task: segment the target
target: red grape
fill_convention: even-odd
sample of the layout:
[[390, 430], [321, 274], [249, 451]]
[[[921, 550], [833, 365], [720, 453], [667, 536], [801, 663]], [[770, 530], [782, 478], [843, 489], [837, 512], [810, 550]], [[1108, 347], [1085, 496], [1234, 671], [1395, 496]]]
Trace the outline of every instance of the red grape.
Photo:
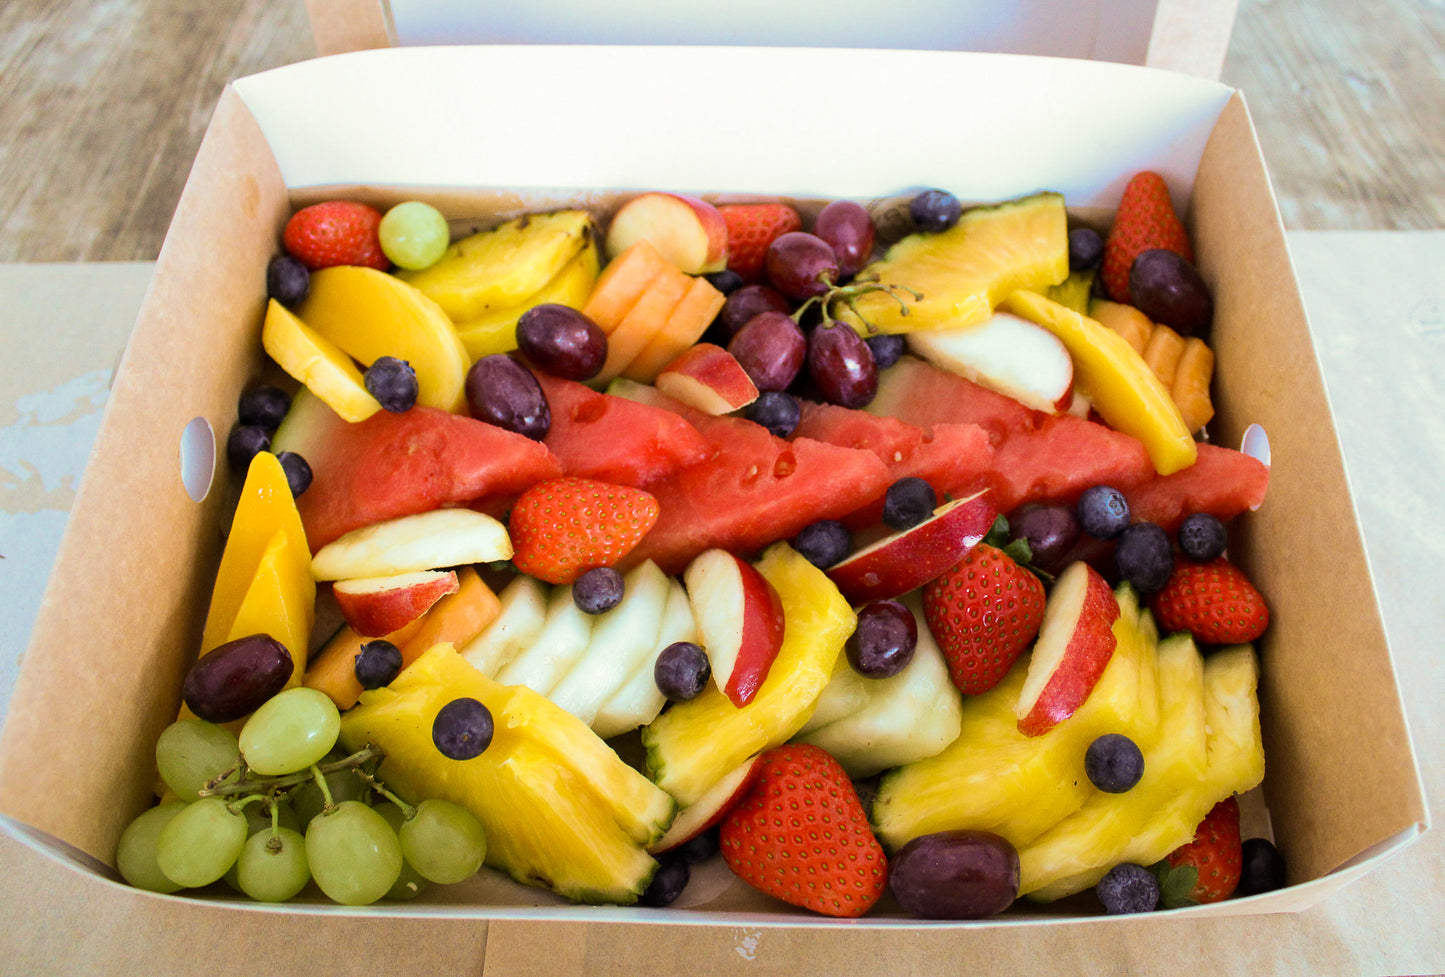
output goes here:
[[837, 259], [840, 275], [846, 278], [856, 274], [866, 263], [873, 249], [875, 230], [867, 210], [854, 201], [838, 200], [827, 204], [817, 217], [814, 227], [814, 234], [830, 245]]
[[845, 324], [821, 324], [814, 329], [808, 341], [807, 358], [810, 376], [827, 402], [850, 408], [861, 408], [870, 403], [877, 391], [878, 373], [871, 349], [859, 334]]
[[768, 249], [765, 263], [769, 281], [782, 294], [795, 301], [801, 301], [825, 294], [840, 278], [839, 262], [831, 246], [821, 238], [805, 232], [796, 231], [786, 233], [774, 240]]
[[808, 354], [808, 342], [799, 326], [786, 314], [774, 311], [766, 311], [755, 316], [734, 336], [727, 348], [742, 366], [760, 392], [785, 390], [798, 374]]

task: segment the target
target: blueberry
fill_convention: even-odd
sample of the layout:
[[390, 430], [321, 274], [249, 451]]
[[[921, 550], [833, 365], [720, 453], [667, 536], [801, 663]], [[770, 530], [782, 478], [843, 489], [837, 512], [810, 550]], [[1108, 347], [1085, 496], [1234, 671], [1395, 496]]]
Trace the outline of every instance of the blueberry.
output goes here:
[[621, 601], [624, 594], [624, 582], [622, 574], [612, 567], [596, 567], [585, 572], [573, 583], [572, 596], [575, 605], [586, 614], [593, 615], [600, 614], [613, 608]]
[[1227, 537], [1225, 526], [1221, 520], [1209, 513], [1199, 512], [1186, 517], [1180, 526], [1177, 535], [1179, 546], [1186, 557], [1197, 562], [1210, 562], [1223, 554], [1226, 547]]
[[793, 547], [811, 563], [820, 569], [825, 569], [841, 561], [850, 553], [852, 546], [851, 534], [843, 523], [835, 520], [820, 520], [803, 528], [793, 541]]
[[1129, 737], [1114, 732], [1100, 736], [1092, 741], [1086, 752], [1084, 761], [1086, 776], [1096, 788], [1107, 793], [1124, 793], [1136, 785], [1143, 774], [1144, 760], [1141, 750]]
[[681, 641], [670, 645], [660, 653], [654, 664], [654, 680], [659, 690], [671, 701], [687, 701], [695, 697], [703, 691], [711, 677], [710, 663], [703, 649], [693, 642]]
[[1168, 534], [1155, 523], [1141, 522], [1127, 527], [1117, 538], [1114, 556], [1115, 567], [1120, 577], [1130, 583], [1143, 595], [1153, 594], [1165, 586], [1173, 572], [1173, 550]]
[[1128, 503], [1122, 492], [1107, 485], [1098, 485], [1086, 489], [1081, 495], [1076, 506], [1076, 510], [1081, 528], [1092, 537], [1106, 540], [1119, 536], [1129, 524], [1130, 514]]
[[1108, 914], [1129, 914], [1153, 911], [1158, 904], [1160, 893], [1159, 884], [1153, 873], [1143, 866], [1132, 863], [1121, 863], [1110, 870], [1096, 885], [1095, 892]]
[[869, 678], [886, 678], [901, 672], [912, 660], [918, 640], [918, 627], [912, 612], [898, 600], [874, 600], [857, 611], [857, 625], [845, 643], [845, 653], [854, 671]]
[[711, 828], [702, 832], [680, 845], [675, 850], [676, 854], [689, 863], [694, 864], [704, 862], [716, 855], [720, 850], [720, 827], [715, 825]]
[[684, 858], [664, 855], [658, 859], [659, 866], [649, 884], [640, 896], [640, 902], [647, 906], [661, 908], [669, 905], [680, 896], [690, 879], [690, 871], [688, 863]]
[[370, 690], [386, 686], [398, 675], [403, 663], [401, 652], [395, 644], [383, 639], [375, 639], [362, 644], [354, 659], [354, 670], [357, 680], [363, 689]]
[[238, 402], [238, 419], [240, 424], [257, 426], [275, 431], [290, 408], [291, 400], [289, 395], [277, 387], [266, 385], [260, 385], [243, 393]]
[[303, 301], [309, 295], [309, 271], [300, 260], [288, 254], [283, 254], [272, 259], [268, 266], [266, 278], [268, 297], [274, 299], [283, 306], [292, 307]]
[[873, 352], [876, 369], [880, 371], [895, 364], [902, 356], [906, 349], [906, 338], [901, 334], [879, 334], [865, 338], [865, 342]]
[[1240, 879], [1235, 891], [1235, 895], [1249, 895], [1278, 889], [1285, 885], [1286, 867], [1282, 856], [1271, 842], [1264, 838], [1249, 838], [1242, 843], [1242, 865]]
[[929, 232], [940, 232], [946, 230], [956, 224], [962, 212], [962, 205], [957, 197], [947, 191], [939, 189], [929, 189], [918, 194], [910, 200], [909, 214], [918, 230]]
[[313, 472], [308, 462], [300, 455], [294, 452], [282, 451], [277, 456], [277, 460], [281, 465], [294, 498], [299, 498], [311, 485], [313, 478]]
[[246, 471], [256, 454], [270, 449], [270, 433], [267, 429], [254, 425], [236, 425], [228, 436], [226, 449], [227, 457], [233, 467], [242, 472]]
[[365, 372], [364, 383], [367, 390], [387, 412], [404, 413], [415, 405], [419, 391], [415, 370], [408, 361], [388, 356], [383, 356], [376, 359]]
[[797, 399], [784, 391], [764, 391], [745, 409], [744, 416], [748, 419], [763, 426], [775, 436], [785, 438], [792, 434], [801, 418], [801, 407]]
[[905, 530], [926, 520], [938, 505], [936, 492], [926, 480], [912, 476], [905, 476], [892, 483], [886, 491], [882, 515], [884, 524], [896, 530]]
[[1069, 265], [1071, 271], [1087, 271], [1097, 268], [1101, 264], [1104, 250], [1104, 241], [1100, 234], [1091, 228], [1078, 227], [1071, 230], [1068, 235]]
[[720, 271], [706, 274], [701, 276], [706, 280], [723, 295], [728, 295], [740, 288], [746, 283], [740, 274], [730, 269], [725, 269]]
[[488, 748], [493, 737], [494, 727], [492, 715], [484, 704], [474, 698], [462, 697], [448, 702], [439, 709], [432, 726], [432, 740], [440, 753], [452, 760], [468, 760], [478, 756]]

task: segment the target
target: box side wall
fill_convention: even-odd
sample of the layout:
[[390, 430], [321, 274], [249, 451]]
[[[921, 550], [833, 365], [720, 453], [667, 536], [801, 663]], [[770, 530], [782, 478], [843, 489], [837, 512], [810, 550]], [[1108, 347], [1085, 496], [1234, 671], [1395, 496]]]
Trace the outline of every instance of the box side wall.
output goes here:
[[1423, 793], [1330, 409], [1276, 205], [1244, 100], [1237, 94], [1224, 112], [1205, 152], [1188, 215], [1201, 267], [1214, 290], [1219, 416], [1210, 428], [1219, 443], [1237, 446], [1247, 424], [1260, 423], [1268, 432], [1273, 456], [1268, 496], [1260, 512], [1242, 517], [1230, 552], [1265, 589], [1271, 608], [1271, 626], [1259, 644], [1263, 673], [1261, 693], [1267, 762], [1266, 791], [1272, 819], [1296, 882], [1319, 877], [1382, 841], [1426, 820]]
[[[235, 421], [236, 395], [261, 368], [259, 324], [264, 305], [264, 280], [236, 269], [264, 269], [288, 210], [285, 189], [264, 140], [241, 100], [228, 88], [217, 107], [157, 263], [152, 285], [118, 371], [29, 645], [0, 744], [0, 810], [107, 862], [125, 823], [153, 800], [154, 766], [148, 746], [175, 715], [184, 670], [194, 658], [234, 488], [224, 457], [224, 438]], [[214, 488], [201, 505], [193, 501], [181, 481], [179, 460], [182, 432], [194, 417], [204, 417], [221, 441]]]

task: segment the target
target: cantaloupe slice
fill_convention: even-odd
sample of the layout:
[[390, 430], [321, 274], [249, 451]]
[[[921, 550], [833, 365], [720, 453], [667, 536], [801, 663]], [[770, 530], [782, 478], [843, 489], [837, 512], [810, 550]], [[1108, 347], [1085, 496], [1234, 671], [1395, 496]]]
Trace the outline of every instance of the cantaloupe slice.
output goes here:
[[273, 298], [269, 301], [262, 331], [262, 342], [267, 354], [290, 375], [303, 384], [346, 421], [354, 423], [364, 420], [382, 408], [365, 387], [363, 374], [345, 351], [313, 330]]
[[698, 341], [721, 309], [726, 297], [704, 278], [699, 277], [691, 280], [687, 292], [655, 335], [622, 372], [624, 376], [642, 383], [651, 383], [669, 362]]
[[637, 242], [610, 261], [602, 271], [581, 311], [606, 333], [610, 334], [654, 281], [672, 267], [646, 239]]
[[645, 347], [662, 331], [673, 311], [685, 297], [693, 279], [670, 265], [654, 279], [619, 323], [608, 333], [608, 352], [603, 367], [593, 379], [595, 383], [605, 383], [622, 373]]

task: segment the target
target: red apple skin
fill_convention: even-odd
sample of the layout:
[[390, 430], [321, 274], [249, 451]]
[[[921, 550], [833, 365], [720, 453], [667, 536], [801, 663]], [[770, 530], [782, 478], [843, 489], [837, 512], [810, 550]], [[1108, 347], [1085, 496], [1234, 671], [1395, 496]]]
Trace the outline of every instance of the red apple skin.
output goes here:
[[697, 274], [705, 274], [720, 271], [726, 267], [727, 257], [728, 232], [725, 218], [714, 205], [697, 197], [680, 194], [673, 194], [691, 207], [707, 235], [708, 247], [704, 265]]
[[719, 271], [727, 266], [727, 223], [715, 206], [699, 198], [681, 194], [652, 191], [633, 198], [622, 205], [614, 216], [607, 237], [607, 252], [613, 256], [644, 236], [651, 240], [662, 254], [686, 273], [696, 275]]
[[698, 800], [680, 811], [665, 834], [649, 850], [650, 854], [659, 855], [685, 844], [702, 834], [720, 822], [728, 812], [750, 789], [759, 772], [758, 755], [754, 755], [722, 778]]
[[455, 570], [400, 574], [394, 578], [372, 578], [372, 582], [382, 579], [396, 580], [396, 586], [373, 587], [369, 581], [367, 589], [357, 590], [350, 586], [357, 581], [338, 581], [333, 587], [333, 596], [347, 624], [362, 637], [381, 637], [399, 630], [422, 616], [442, 597], [455, 593], [461, 588]]
[[875, 600], [897, 597], [922, 585], [956, 564], [987, 534], [998, 514], [991, 497], [984, 491], [967, 498], [946, 503], [935, 510], [934, 516], [908, 529], [896, 532], [852, 555], [825, 571], [846, 599], [855, 606]]
[[660, 392], [714, 416], [738, 410], [757, 399], [758, 389], [736, 358], [722, 347], [709, 343], [697, 343], [681, 353], [659, 372], [655, 385]]
[[1073, 715], [1089, 696], [1111, 659], [1117, 644], [1112, 626], [1120, 615], [1120, 608], [1110, 586], [1098, 572], [1086, 564], [1080, 563], [1089, 577], [1084, 599], [1063, 654], [1035, 701], [1019, 716], [1017, 727], [1026, 736], [1042, 735]]
[[750, 702], [765, 679], [782, 645], [785, 627], [784, 613], [780, 598], [773, 586], [747, 561], [734, 557], [738, 562], [743, 588], [743, 628], [740, 646], [732, 672], [723, 691], [734, 704], [741, 707]]

